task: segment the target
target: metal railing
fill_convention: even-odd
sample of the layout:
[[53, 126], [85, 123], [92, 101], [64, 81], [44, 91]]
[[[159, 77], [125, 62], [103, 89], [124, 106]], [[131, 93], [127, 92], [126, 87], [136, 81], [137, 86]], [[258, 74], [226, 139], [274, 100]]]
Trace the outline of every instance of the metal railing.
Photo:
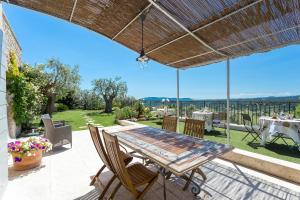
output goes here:
[[[300, 100], [292, 101], [281, 101], [259, 100], [231, 100], [230, 104], [231, 118], [231, 123], [242, 124], [242, 118], [241, 114], [245, 113], [249, 114], [255, 124], [258, 124], [260, 116], [270, 116], [274, 113], [279, 113], [283, 112], [292, 116], [297, 117], [296, 108], [300, 104]], [[180, 117], [191, 117], [192, 112], [206, 108], [213, 112], [226, 112], [226, 100], [201, 100], [197, 101], [180, 101]], [[162, 107], [160, 106], [176, 107], [176, 101], [165, 102], [155, 101], [144, 101], [144, 105], [150, 107]]]

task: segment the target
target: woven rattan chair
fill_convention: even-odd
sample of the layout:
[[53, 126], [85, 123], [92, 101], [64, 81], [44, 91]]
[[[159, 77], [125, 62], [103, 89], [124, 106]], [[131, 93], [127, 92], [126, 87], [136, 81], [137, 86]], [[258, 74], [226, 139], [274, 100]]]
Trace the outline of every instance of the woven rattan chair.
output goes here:
[[[153, 172], [143, 165], [139, 163], [135, 163], [126, 167], [122, 159], [121, 151], [120, 150], [118, 140], [116, 136], [113, 136], [107, 133], [103, 129], [103, 135], [107, 150], [108, 157], [112, 166], [113, 167], [118, 178], [120, 182], [116, 187], [112, 193], [110, 199], [114, 199], [113, 198], [117, 191], [120, 187], [122, 185], [127, 189], [134, 195], [135, 199], [142, 199], [145, 194], [151, 187], [158, 178], [158, 173]], [[147, 184], [147, 186], [141, 191], [137, 190], [137, 188]]]
[[177, 126], [177, 117], [164, 116], [162, 125], [162, 129], [172, 132], [176, 132]]
[[[203, 139], [205, 130], [205, 121], [201, 120], [191, 119], [186, 119], [185, 122], [184, 131], [183, 133], [187, 135]], [[189, 178], [188, 178], [184, 188], [185, 191], [188, 187], [193, 177], [195, 172], [201, 175], [203, 179], [204, 180], [208, 179], [207, 178], [203, 171], [199, 168], [196, 168], [196, 169], [192, 171]]]
[[[91, 137], [98, 154], [101, 159], [103, 163], [103, 165], [96, 174], [93, 178], [90, 184], [91, 186], [94, 185], [95, 181], [97, 180], [101, 186], [101, 182], [99, 178], [98, 178], [101, 173], [106, 167], [111, 171], [114, 173], [114, 174], [110, 180], [109, 180], [107, 185], [105, 186], [104, 187], [103, 191], [99, 197], [99, 199], [103, 199], [103, 198], [105, 194], [116, 177], [116, 175], [111, 165], [109, 160], [99, 132], [98, 128], [90, 124], [88, 126], [90, 131]], [[129, 154], [120, 151], [120, 154], [124, 165], [127, 165], [132, 161], [133, 157]]]
[[205, 121], [201, 120], [191, 119], [186, 119], [183, 133], [187, 135], [199, 138], [203, 138], [205, 129]]
[[251, 118], [249, 114], [242, 114], [242, 116], [244, 127], [248, 133], [242, 138], [242, 142], [244, 140], [249, 136], [252, 136], [253, 140], [249, 142], [252, 142], [258, 139], [261, 139], [260, 134], [260, 128], [258, 126], [254, 126]]
[[52, 120], [49, 114], [46, 114], [41, 116], [45, 129], [45, 137], [48, 138], [53, 145], [53, 147], [56, 147], [61, 146], [66, 144], [70, 144], [72, 148], [72, 133], [71, 126], [67, 125], [65, 125], [64, 121], [52, 121]]

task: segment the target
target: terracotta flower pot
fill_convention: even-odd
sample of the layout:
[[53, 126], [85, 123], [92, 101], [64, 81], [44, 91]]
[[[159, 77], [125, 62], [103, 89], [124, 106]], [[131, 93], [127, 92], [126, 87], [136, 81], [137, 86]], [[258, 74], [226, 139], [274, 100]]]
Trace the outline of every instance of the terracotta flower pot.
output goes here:
[[[13, 160], [13, 169], [19, 171], [31, 169], [36, 167], [40, 166], [42, 159], [42, 150], [37, 150], [30, 153], [32, 154], [29, 155], [25, 154], [22, 158], [19, 153], [13, 152], [11, 153]], [[20, 159], [17, 159], [21, 157], [21, 161], [17, 161]]]

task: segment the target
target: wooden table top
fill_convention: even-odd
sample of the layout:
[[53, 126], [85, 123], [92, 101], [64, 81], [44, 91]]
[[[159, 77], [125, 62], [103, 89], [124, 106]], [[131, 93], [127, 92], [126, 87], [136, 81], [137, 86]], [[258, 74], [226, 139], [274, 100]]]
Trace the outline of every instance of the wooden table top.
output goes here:
[[189, 136], [173, 132], [168, 132], [164, 130], [145, 126], [133, 126], [131, 127], [122, 127], [107, 131], [113, 135], [117, 135], [119, 142], [125, 145], [148, 158], [159, 165], [169, 170], [175, 174], [180, 176], [219, 156], [233, 149], [228, 145], [222, 144]]

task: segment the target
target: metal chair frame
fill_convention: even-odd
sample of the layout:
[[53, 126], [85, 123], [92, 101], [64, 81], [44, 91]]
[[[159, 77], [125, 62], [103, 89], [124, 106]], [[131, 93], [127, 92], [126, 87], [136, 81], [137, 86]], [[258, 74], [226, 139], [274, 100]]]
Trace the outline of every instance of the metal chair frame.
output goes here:
[[[251, 143], [259, 138], [260, 139], [261, 139], [260, 134], [261, 133], [256, 132], [253, 126], [253, 123], [251, 118], [249, 114], [242, 114], [242, 116], [244, 127], [248, 133], [243, 137], [241, 141], [244, 141], [248, 136], [252, 136], [253, 139], [249, 142]], [[249, 124], [250, 128], [247, 126], [247, 122]]]

